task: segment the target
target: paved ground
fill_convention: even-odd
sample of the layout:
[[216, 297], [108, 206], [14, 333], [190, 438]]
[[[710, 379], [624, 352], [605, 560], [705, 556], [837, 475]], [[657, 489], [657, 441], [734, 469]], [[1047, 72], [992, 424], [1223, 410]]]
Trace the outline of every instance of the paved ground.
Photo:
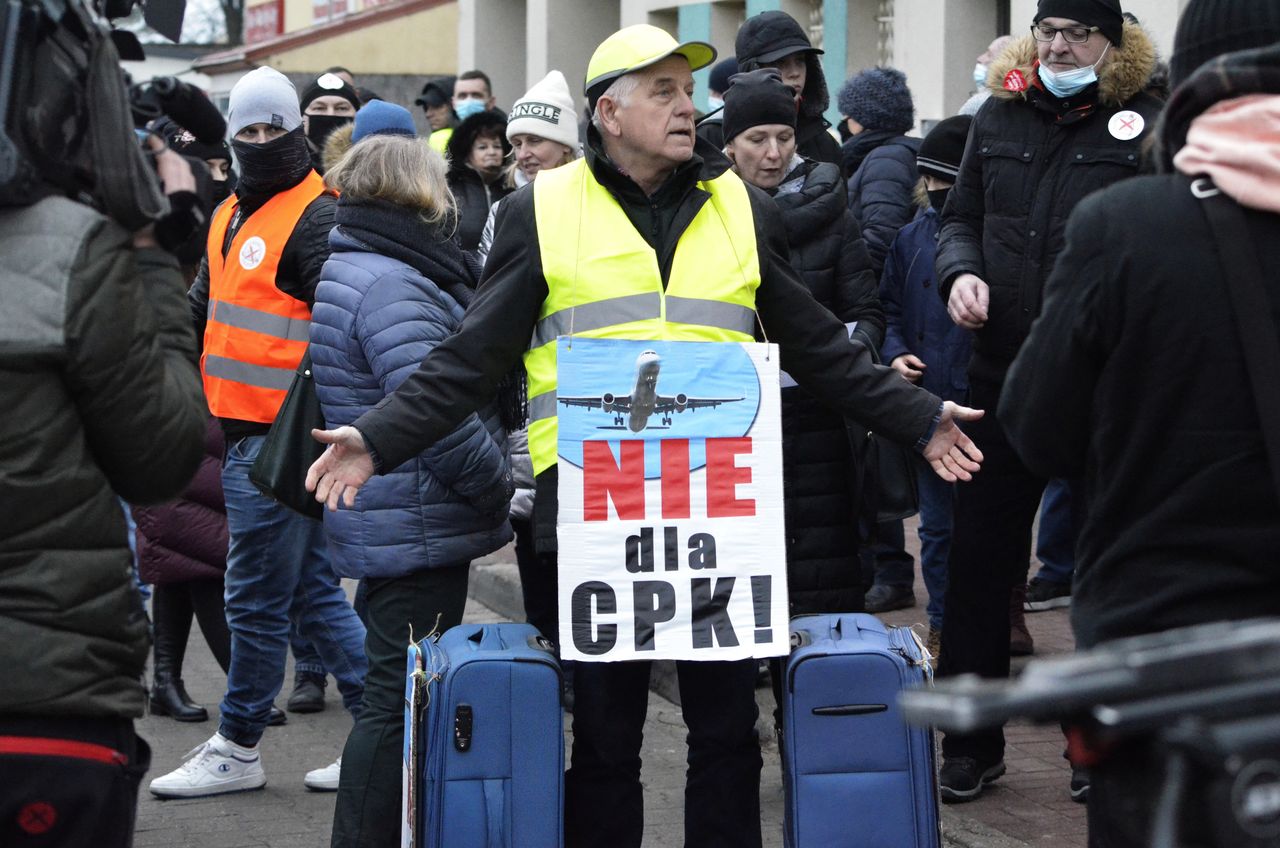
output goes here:
[[[159, 801], [143, 791], [139, 800], [136, 843], [139, 848], [155, 846], [309, 848], [328, 845], [334, 795], [307, 791], [301, 783], [305, 771], [327, 764], [337, 757], [351, 724], [331, 685], [325, 712], [308, 716], [291, 716], [288, 725], [269, 729], [261, 746], [268, 784], [262, 791], [199, 800]], [[1070, 801], [1067, 789], [1070, 771], [1061, 756], [1061, 736], [1056, 727], [1016, 726], [1008, 730], [1007, 774], [976, 802], [943, 808], [944, 831], [948, 844], [973, 848], [1020, 848], [1025, 845], [1084, 848], [1084, 807]], [[651, 695], [645, 747], [646, 848], [673, 848], [682, 844], [684, 732], [678, 707], [657, 693]], [[189, 647], [185, 676], [191, 697], [208, 706], [215, 718], [204, 724], [181, 724], [166, 718], [144, 717], [138, 727], [153, 747], [152, 777], [177, 767], [183, 755], [216, 731], [216, 709], [225, 679], [196, 632]], [[511, 615], [519, 596], [513, 584], [509, 552], [505, 551], [473, 569], [468, 621], [497, 621]], [[776, 746], [765, 735], [761, 798], [765, 846], [781, 846], [783, 798]], [[1064, 610], [1028, 616], [1039, 655], [1069, 651], [1073, 644]], [[924, 622], [924, 589], [917, 584], [918, 606], [884, 616], [892, 624]], [[765, 716], [772, 710], [772, 695], [765, 688], [757, 692]], [[908, 526], [909, 547], [915, 551], [914, 524]], [[277, 702], [283, 707], [288, 685]]]

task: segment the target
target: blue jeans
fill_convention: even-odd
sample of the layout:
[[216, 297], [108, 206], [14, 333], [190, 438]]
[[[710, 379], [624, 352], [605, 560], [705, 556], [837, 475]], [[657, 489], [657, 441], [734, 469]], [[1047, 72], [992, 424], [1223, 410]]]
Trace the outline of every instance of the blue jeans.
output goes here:
[[928, 594], [927, 616], [931, 628], [940, 631], [942, 627], [947, 579], [947, 563], [951, 545], [953, 514], [954, 484], [944, 481], [930, 470], [924, 469], [918, 476], [919, 498], [919, 519], [918, 535], [921, 545], [921, 571]]
[[315, 645], [325, 668], [335, 677], [345, 705], [354, 716], [359, 709], [367, 663], [363, 647], [365, 631], [345, 595], [328, 561], [322, 523], [300, 515], [260, 494], [247, 475], [261, 448], [265, 436], [249, 436], [228, 443], [222, 473], [230, 539], [225, 584], [226, 613], [232, 639], [232, 655], [226, 694], [221, 705], [221, 734], [244, 747], [256, 745], [265, 730], [273, 701], [282, 688], [290, 627], [290, 609], [293, 605], [301, 633]]
[[1070, 585], [1075, 566], [1075, 548], [1077, 528], [1074, 511], [1073, 483], [1063, 479], [1054, 479], [1047, 484], [1040, 508], [1040, 521], [1037, 539], [1036, 554], [1042, 564], [1036, 576], [1040, 579]]
[[303, 635], [295, 617], [291, 614], [291, 623], [289, 635], [289, 646], [294, 658], [294, 666], [295, 676], [307, 675], [324, 680], [326, 675], [320, 655], [314, 645]]
[[[876, 540], [873, 545], [865, 546], [860, 554], [863, 562], [864, 583], [868, 586], [881, 585], [910, 589], [914, 583], [914, 559], [905, 549], [905, 536], [903, 522], [899, 520], [877, 523], [876, 528]], [[870, 565], [871, 579], [867, 580], [868, 565]]]

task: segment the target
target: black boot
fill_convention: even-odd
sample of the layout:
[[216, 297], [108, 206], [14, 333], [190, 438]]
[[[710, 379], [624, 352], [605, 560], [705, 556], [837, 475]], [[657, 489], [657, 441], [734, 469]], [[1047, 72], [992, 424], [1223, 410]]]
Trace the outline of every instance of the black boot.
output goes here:
[[153, 656], [154, 660], [153, 685], [150, 696], [150, 710], [153, 715], [168, 716], [182, 722], [202, 722], [208, 720], [208, 712], [203, 706], [193, 703], [185, 691], [181, 676], [181, 667], [191, 623], [192, 613], [189, 604], [181, 604], [181, 598], [175, 595], [181, 588], [156, 586], [153, 595], [154, 643]]
[[191, 701], [184, 688], [183, 681], [156, 671], [150, 698], [150, 710], [153, 715], [162, 716], [170, 716], [179, 722], [203, 722], [209, 718], [206, 708]]
[[286, 709], [290, 712], [301, 714], [314, 713], [325, 710], [325, 690], [327, 681], [324, 675], [316, 675], [304, 672], [295, 675], [295, 682], [293, 690], [287, 701]]

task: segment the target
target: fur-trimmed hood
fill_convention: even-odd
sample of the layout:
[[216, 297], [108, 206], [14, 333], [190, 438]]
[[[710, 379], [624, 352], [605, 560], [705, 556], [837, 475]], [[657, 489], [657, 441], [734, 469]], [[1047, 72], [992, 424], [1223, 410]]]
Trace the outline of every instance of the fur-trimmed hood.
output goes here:
[[[1098, 87], [1099, 101], [1103, 106], [1120, 107], [1145, 89], [1156, 67], [1156, 48], [1150, 37], [1140, 25], [1127, 21], [1124, 25], [1122, 46], [1112, 46], [1110, 51], [1111, 59], [1100, 69]], [[1029, 83], [1034, 79], [1037, 56], [1036, 41], [1028, 34], [1013, 41], [990, 65], [987, 76], [987, 85], [993, 97], [1003, 100], [1026, 99], [1028, 93], [1011, 91], [1003, 87], [1005, 78], [1010, 71], [1018, 68]]]
[[333, 130], [326, 139], [320, 157], [325, 172], [331, 170], [343, 157], [352, 146], [352, 139], [354, 131], [354, 121]]

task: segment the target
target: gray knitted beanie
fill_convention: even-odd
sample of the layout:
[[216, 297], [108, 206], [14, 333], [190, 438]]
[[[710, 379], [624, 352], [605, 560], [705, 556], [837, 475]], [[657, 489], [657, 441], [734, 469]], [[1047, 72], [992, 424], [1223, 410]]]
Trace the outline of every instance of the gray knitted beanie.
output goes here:
[[244, 128], [257, 123], [264, 123], [290, 132], [301, 125], [302, 121], [297, 92], [292, 82], [277, 70], [267, 67], [259, 67], [241, 77], [235, 84], [230, 93], [227, 120], [227, 137], [232, 138]]
[[856, 121], [866, 129], [883, 130], [902, 133], [911, 129], [914, 124], [914, 110], [912, 98], [903, 73], [895, 68], [877, 67], [862, 71], [852, 77], [844, 84], [839, 93], [838, 104], [841, 114]]

